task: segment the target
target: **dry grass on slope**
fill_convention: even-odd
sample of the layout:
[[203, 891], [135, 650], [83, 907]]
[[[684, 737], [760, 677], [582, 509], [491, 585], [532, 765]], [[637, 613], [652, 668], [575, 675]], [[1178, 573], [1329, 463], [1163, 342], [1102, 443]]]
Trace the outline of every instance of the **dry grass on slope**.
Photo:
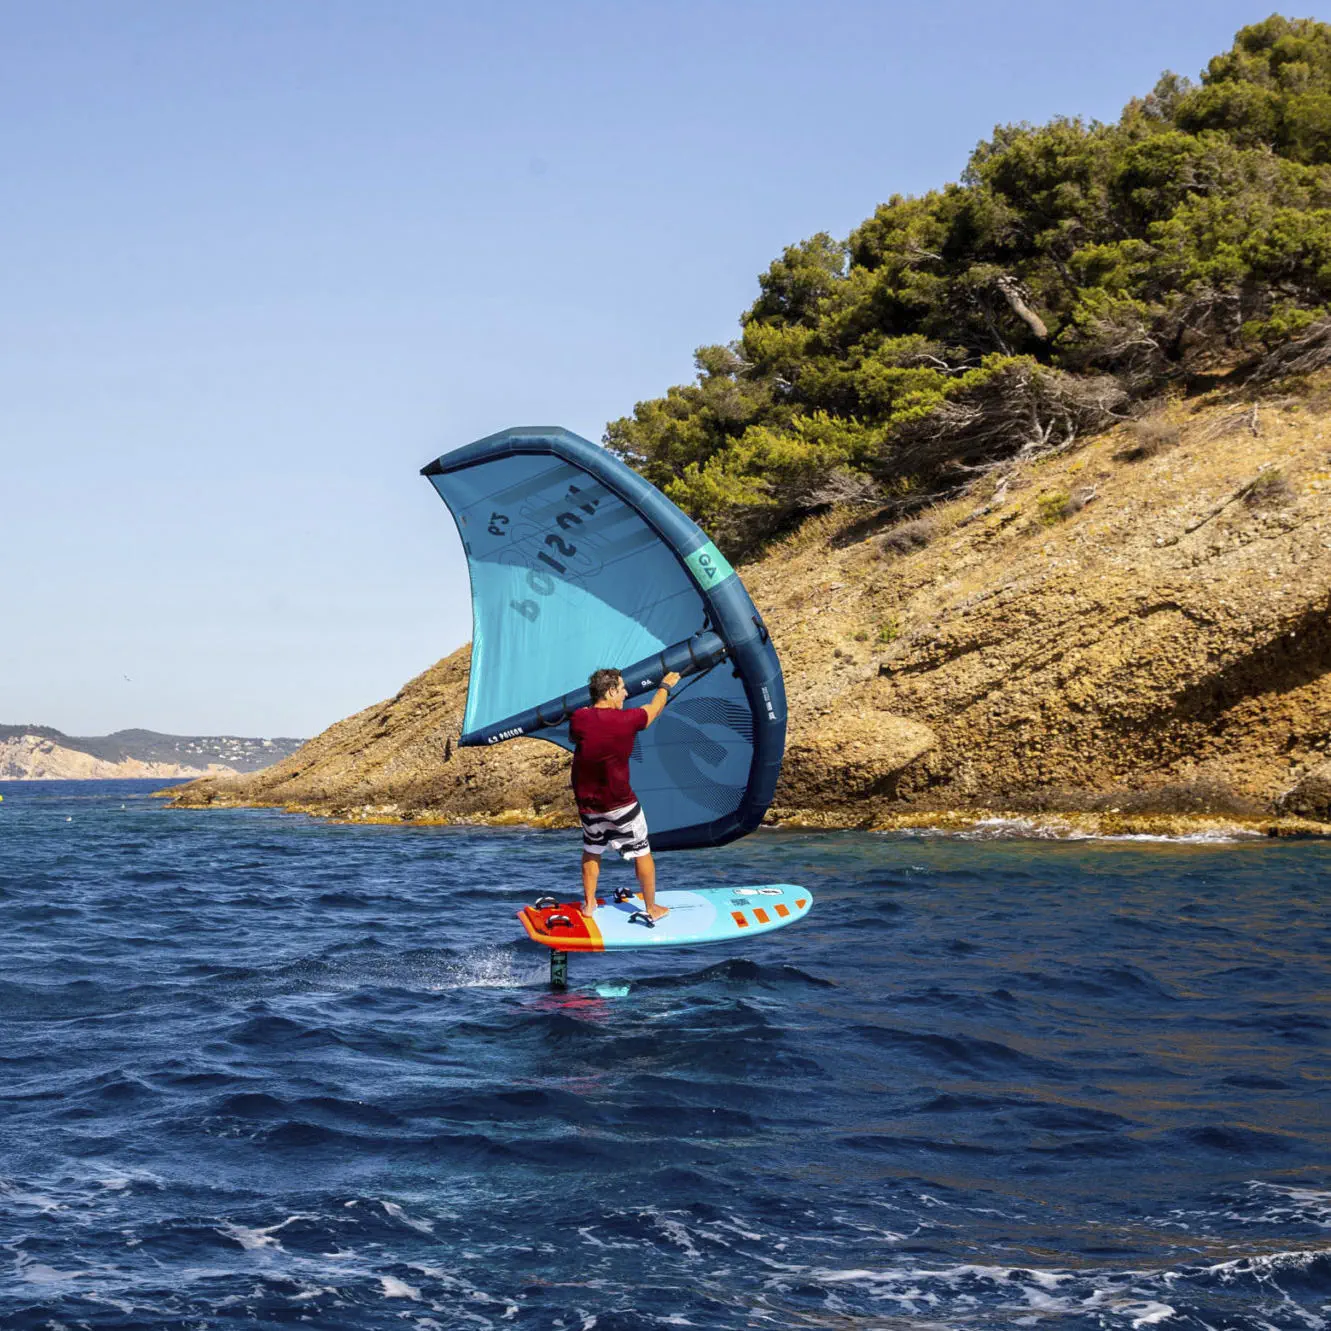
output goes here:
[[841, 796], [870, 820], [906, 800], [922, 807], [1123, 808], [1254, 813], [1264, 809], [1326, 751], [1331, 700], [1331, 403], [1316, 392], [1257, 404], [1208, 399], [1166, 405], [1147, 421], [1115, 429], [1078, 449], [995, 481], [992, 495], [968, 497], [928, 516], [927, 544], [901, 541], [895, 532], [847, 543], [848, 524], [824, 517], [749, 574], [749, 584], [768, 615], [791, 689], [791, 752], [809, 751], [812, 762], [789, 766], [778, 798], [788, 808], [821, 809], [834, 802], [836, 754], [895, 718], [928, 727], [936, 742], [919, 757], [871, 783], [841, 781]]

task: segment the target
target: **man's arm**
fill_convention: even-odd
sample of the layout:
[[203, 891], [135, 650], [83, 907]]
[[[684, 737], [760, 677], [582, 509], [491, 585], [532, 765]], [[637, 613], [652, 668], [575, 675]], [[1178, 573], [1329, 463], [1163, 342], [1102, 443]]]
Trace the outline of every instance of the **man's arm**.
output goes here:
[[669, 690], [674, 684], [678, 683], [681, 677], [678, 673], [670, 672], [663, 677], [662, 687], [658, 688], [650, 702], [643, 707], [647, 715], [647, 721], [644, 729], [652, 724], [665, 706], [669, 696]]

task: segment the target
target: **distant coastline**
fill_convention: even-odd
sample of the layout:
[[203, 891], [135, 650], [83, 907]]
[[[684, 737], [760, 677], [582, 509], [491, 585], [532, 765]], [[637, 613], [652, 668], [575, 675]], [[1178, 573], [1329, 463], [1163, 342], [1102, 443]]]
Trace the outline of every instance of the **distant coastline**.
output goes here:
[[231, 736], [176, 736], [145, 730], [126, 730], [100, 737], [74, 737], [47, 726], [0, 725], [0, 780], [186, 779], [207, 776], [232, 776], [259, 771], [296, 751], [304, 741], [289, 736], [274, 739]]

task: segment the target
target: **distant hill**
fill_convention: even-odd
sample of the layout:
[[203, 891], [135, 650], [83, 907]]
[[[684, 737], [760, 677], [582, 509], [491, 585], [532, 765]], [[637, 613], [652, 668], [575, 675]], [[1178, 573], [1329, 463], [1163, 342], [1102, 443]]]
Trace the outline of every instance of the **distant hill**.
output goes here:
[[259, 738], [231, 736], [177, 736], [140, 729], [126, 729], [101, 737], [75, 737], [42, 725], [0, 725], [0, 779], [105, 779], [119, 777], [183, 777], [254, 772], [278, 762], [297, 750], [304, 741], [293, 737]]

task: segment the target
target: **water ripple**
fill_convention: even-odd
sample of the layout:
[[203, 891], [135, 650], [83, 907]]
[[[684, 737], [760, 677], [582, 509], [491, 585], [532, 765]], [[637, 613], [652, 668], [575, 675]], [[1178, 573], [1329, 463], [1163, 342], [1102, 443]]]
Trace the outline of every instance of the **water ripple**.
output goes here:
[[332, 1328], [831, 1328], [1214, 1327], [1237, 1331], [1331, 1327], [1331, 1116], [1327, 1112], [1331, 852], [1317, 844], [1031, 843], [1000, 827], [990, 839], [765, 833], [705, 856], [662, 856], [664, 882], [806, 881], [818, 900], [808, 921], [735, 950], [572, 958], [573, 990], [549, 992], [545, 954], [520, 937], [512, 911], [534, 891], [575, 885], [575, 839], [556, 832], [331, 826], [272, 811], [167, 813], [137, 783], [8, 783], [0, 810], [0, 1324], [7, 1329], [314, 1325]]

